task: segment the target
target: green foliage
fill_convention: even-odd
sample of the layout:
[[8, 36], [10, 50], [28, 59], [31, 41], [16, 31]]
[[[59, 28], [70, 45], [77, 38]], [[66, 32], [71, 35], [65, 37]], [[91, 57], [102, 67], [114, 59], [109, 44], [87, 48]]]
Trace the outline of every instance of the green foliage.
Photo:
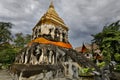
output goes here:
[[9, 23], [4, 22], [0, 22], [0, 44], [6, 42], [10, 41], [11, 40], [12, 40], [11, 32], [10, 29], [12, 28], [12, 24], [8, 22]]
[[115, 67], [115, 71], [119, 71], [120, 73], [120, 64], [117, 64]]
[[23, 34], [22, 33], [18, 33], [14, 36], [16, 37], [14, 41], [16, 47], [24, 47], [25, 42], [23, 41], [25, 41], [23, 37]]
[[95, 70], [92, 68], [80, 68], [79, 71], [79, 75], [82, 76], [88, 76], [92, 75], [91, 72]]
[[105, 62], [100, 62], [102, 63], [98, 63], [97, 66], [101, 68], [103, 68], [105, 66]]
[[114, 56], [116, 61], [119, 62], [120, 62], [120, 54], [116, 53]]
[[14, 48], [14, 46], [10, 44], [8, 42], [0, 44], [0, 62], [1, 66], [0, 64], [0, 69], [3, 68], [1, 69], [5, 69], [9, 67], [11, 63], [12, 64], [13, 63], [16, 55], [17, 52], [18, 54], [18, 49]]
[[31, 37], [32, 36], [28, 34], [24, 36], [22, 33], [18, 33], [15, 35], [16, 37], [14, 40], [15, 46], [21, 48], [23, 48], [29, 41], [30, 43]]
[[[30, 43], [31, 37], [32, 36], [28, 34], [26, 35], [22, 35], [24, 34], [20, 33], [15, 34], [15, 38], [13, 38], [11, 33], [12, 23], [2, 22], [0, 22], [0, 68], [3, 67], [1, 68], [6, 68], [10, 65], [9, 64], [13, 63], [13, 62], [15, 58], [17, 52], [18, 54], [19, 50], [21, 50], [29, 41]], [[11, 44], [12, 43], [14, 44]]]
[[33, 37], [29, 34], [27, 34], [24, 36], [25, 42], [25, 44], [27, 44], [31, 41], [31, 37]]
[[104, 61], [107, 63], [108, 63], [112, 60], [113, 62], [115, 60], [118, 61], [118, 59], [116, 60], [115, 57], [117, 56], [114, 56], [116, 52], [117, 53], [120, 54], [120, 21], [118, 21], [116, 22], [104, 27], [102, 31], [102, 32], [99, 33], [95, 35], [93, 35], [94, 39], [93, 41], [98, 44], [102, 53], [104, 57]]
[[0, 68], [1, 69], [8, 69], [10, 66], [10, 64], [5, 64], [5, 63], [1, 65]]
[[12, 45], [8, 44], [3, 44], [5, 45], [0, 47], [1, 48], [0, 51], [0, 63], [5, 63], [3, 64], [8, 63], [9, 63], [9, 64], [13, 62], [14, 61], [15, 55], [17, 51], [13, 48], [12, 49]]

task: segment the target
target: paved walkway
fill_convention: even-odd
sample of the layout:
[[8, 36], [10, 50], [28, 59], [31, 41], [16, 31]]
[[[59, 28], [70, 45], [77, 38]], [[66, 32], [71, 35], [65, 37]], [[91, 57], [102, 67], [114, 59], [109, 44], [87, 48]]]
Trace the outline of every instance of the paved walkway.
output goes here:
[[[5, 70], [0, 70], [0, 80], [13, 80], [9, 73], [9, 71]], [[117, 78], [117, 80], [120, 80], [120, 72], [114, 72], [115, 76], [112, 76]], [[81, 80], [81, 79], [80, 78], [80, 80]]]
[[11, 75], [10, 77], [9, 71], [5, 70], [0, 70], [0, 80], [12, 80]]

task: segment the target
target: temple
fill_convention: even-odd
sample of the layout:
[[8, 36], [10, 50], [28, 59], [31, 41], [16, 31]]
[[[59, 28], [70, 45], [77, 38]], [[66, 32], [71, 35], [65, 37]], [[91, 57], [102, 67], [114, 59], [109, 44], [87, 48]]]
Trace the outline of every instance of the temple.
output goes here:
[[[28, 43], [28, 46], [21, 50], [18, 55], [17, 55], [14, 63], [11, 67], [11, 71], [14, 75], [14, 79], [17, 80], [27, 80], [25, 79], [32, 80], [59, 80], [64, 78], [64, 80], [66, 80], [69, 78], [72, 80], [78, 80], [79, 76], [79, 69], [82, 67], [80, 66], [89, 67], [95, 68], [96, 71], [100, 71], [99, 70], [94, 64], [81, 54], [74, 50], [69, 42], [68, 37], [68, 28], [64, 22], [59, 16], [55, 10], [53, 3], [52, 1], [46, 13], [41, 17], [40, 21], [36, 24], [34, 28], [33, 27], [32, 39], [30, 43]], [[17, 76], [17, 77], [15, 76], [16, 74]], [[58, 79], [59, 78], [61, 79]]]
[[40, 20], [33, 29], [33, 37], [32, 38], [33, 40], [39, 37], [43, 37], [47, 39], [48, 40], [53, 41], [57, 42], [55, 41], [59, 42], [57, 41], [68, 43], [68, 28], [64, 22], [59, 16], [55, 10], [53, 4], [53, 3], [52, 1], [47, 11], [42, 17]]

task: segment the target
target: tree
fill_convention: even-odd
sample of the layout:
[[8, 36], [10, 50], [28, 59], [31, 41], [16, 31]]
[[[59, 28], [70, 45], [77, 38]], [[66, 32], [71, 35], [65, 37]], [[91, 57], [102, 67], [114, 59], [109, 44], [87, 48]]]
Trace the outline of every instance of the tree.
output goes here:
[[27, 43], [28, 45], [28, 41], [29, 43], [31, 39], [31, 35], [27, 34], [28, 35], [23, 35], [23, 33], [19, 33], [15, 34], [15, 37], [14, 42], [16, 47], [23, 48]]
[[14, 48], [12, 44], [10, 44], [10, 41], [12, 41], [12, 37], [11, 30], [9, 29], [11, 29], [13, 24], [8, 22], [0, 22], [0, 63], [5, 64], [9, 64], [13, 62], [15, 57], [15, 53], [17, 52]]
[[17, 50], [15, 50], [15, 49], [12, 45], [7, 42], [5, 44], [4, 42], [1, 46], [0, 44], [0, 63], [7, 64], [9, 64], [13, 62], [15, 58], [15, 56], [17, 52]]
[[12, 23], [6, 22], [0, 22], [0, 44], [6, 42], [10, 41], [11, 39], [12, 41], [12, 37], [10, 29], [12, 28]]
[[29, 34], [27, 34], [24, 36], [25, 40], [25, 44], [27, 44], [31, 41], [31, 37], [33, 37]]
[[118, 62], [118, 58], [116, 61], [116, 56], [114, 55], [119, 54], [120, 54], [120, 21], [118, 21], [116, 22], [104, 27], [102, 31], [103, 32], [98, 33], [95, 35], [93, 35], [94, 39], [93, 41], [97, 44], [98, 44], [102, 53], [104, 57], [104, 60], [108, 63], [112, 60], [113, 62], [113, 60]]
[[[28, 34], [26, 35], [21, 34], [23, 33], [19, 33], [15, 34], [15, 38], [12, 39], [12, 34], [10, 29], [12, 28], [12, 23], [2, 22], [0, 22], [0, 63], [4, 64], [7, 65], [5, 64], [10, 64], [14, 61], [16, 53], [18, 53], [20, 49], [24, 47], [24, 45], [28, 43], [30, 41], [31, 37], [32, 36]], [[16, 45], [11, 44], [11, 42], [10, 42], [11, 40], [13, 44], [14, 43]]]
[[15, 33], [15, 38], [14, 42], [16, 47], [24, 47], [25, 42], [23, 41], [25, 41], [23, 37], [23, 34], [21, 33], [17, 33], [16, 35]]

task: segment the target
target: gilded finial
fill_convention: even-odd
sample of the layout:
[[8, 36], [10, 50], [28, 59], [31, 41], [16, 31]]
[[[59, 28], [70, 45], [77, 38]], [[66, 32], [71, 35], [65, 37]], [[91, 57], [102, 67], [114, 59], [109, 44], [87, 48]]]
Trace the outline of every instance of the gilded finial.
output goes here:
[[50, 7], [54, 8], [53, 1], [54, 0], [51, 0]]

